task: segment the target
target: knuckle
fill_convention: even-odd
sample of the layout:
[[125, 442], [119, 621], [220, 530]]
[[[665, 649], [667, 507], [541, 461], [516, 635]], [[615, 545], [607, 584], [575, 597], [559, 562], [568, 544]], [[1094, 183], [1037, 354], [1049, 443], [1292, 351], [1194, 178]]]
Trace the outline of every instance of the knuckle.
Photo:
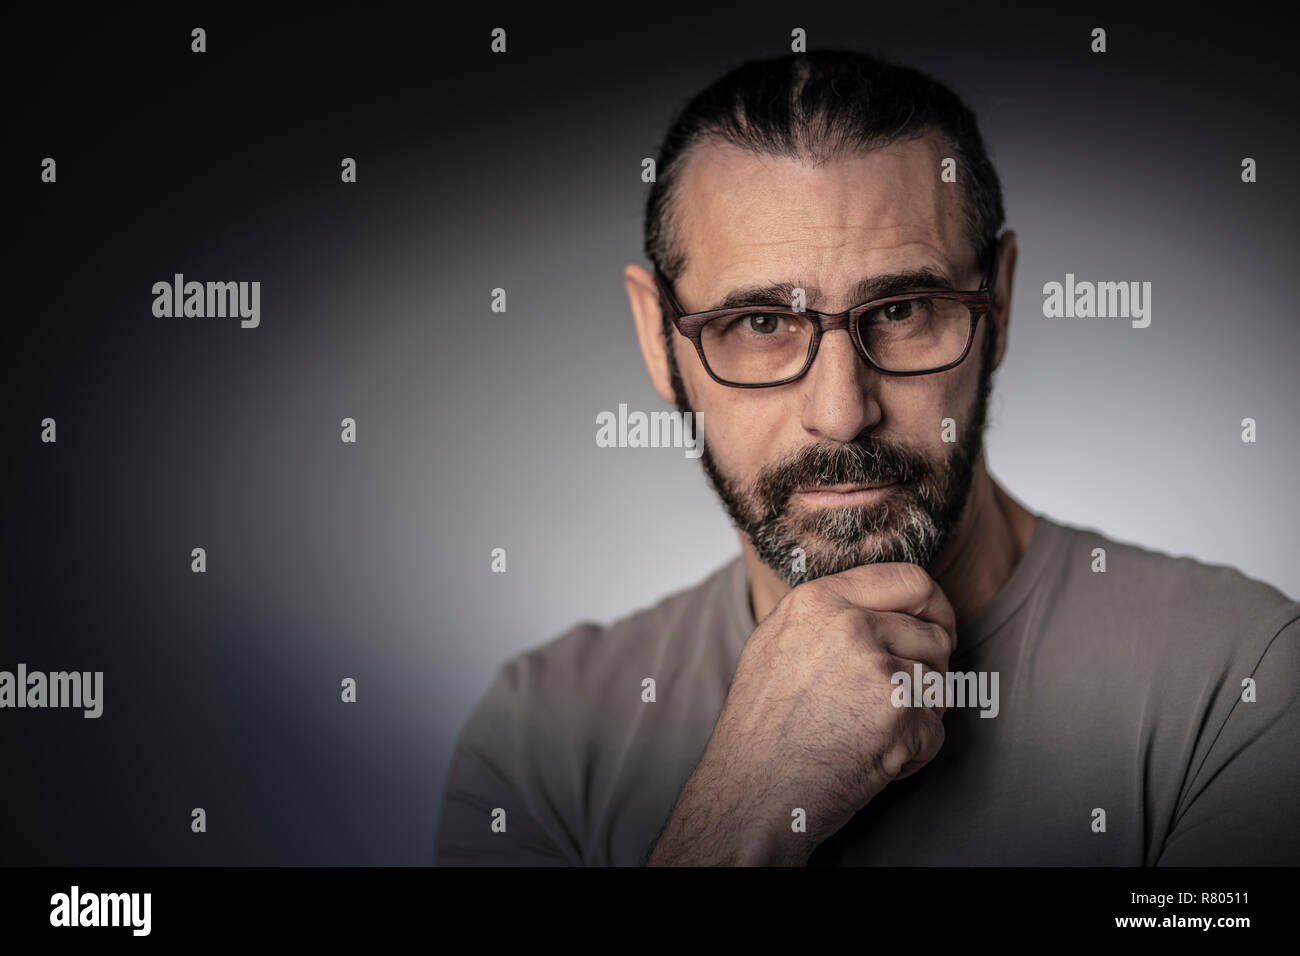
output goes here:
[[926, 737], [942, 741], [945, 732], [941, 709], [923, 708], [920, 723], [922, 729]]
[[812, 608], [824, 606], [827, 602], [828, 596], [827, 586], [819, 579], [799, 583], [788, 593], [785, 600], [795, 609], [805, 611]]
[[916, 757], [941, 744], [943, 740], [944, 730], [941, 718], [930, 708], [914, 708], [906, 717], [901, 736], [910, 758]]
[[936, 640], [949, 657], [956, 650], [957, 642], [955, 635], [947, 629], [936, 623], [930, 622], [929, 626]]
[[927, 572], [918, 565], [909, 563], [900, 563], [895, 567], [899, 583], [909, 593], [914, 593], [920, 596], [929, 596], [934, 586], [933, 580]]
[[901, 670], [901, 662], [884, 648], [878, 645], [872, 645], [864, 650], [864, 654], [867, 666], [874, 675], [884, 683], [892, 683], [892, 677]]
[[940, 713], [933, 711], [927, 711], [928, 718], [926, 722], [927, 726], [927, 732], [935, 747], [941, 746], [945, 739], [946, 735], [945, 726]]
[[857, 608], [846, 608], [846, 616], [852, 618], [855, 630], [859, 635], [872, 643], [878, 643], [882, 632], [881, 627], [881, 621], [879, 615], [869, 610]]

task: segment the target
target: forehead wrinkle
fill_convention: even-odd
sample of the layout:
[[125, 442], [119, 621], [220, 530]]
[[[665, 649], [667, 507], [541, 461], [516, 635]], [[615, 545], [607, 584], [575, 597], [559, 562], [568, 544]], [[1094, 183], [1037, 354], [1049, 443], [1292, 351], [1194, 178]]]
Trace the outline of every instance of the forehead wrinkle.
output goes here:
[[[852, 300], [845, 305], [845, 309], [874, 299], [921, 289], [958, 289], [958, 285], [946, 268], [921, 266], [865, 276], [854, 283], [845, 299]], [[843, 310], [829, 309], [824, 305], [820, 288], [814, 283], [801, 283], [796, 280], [777, 282], [764, 285], [749, 285], [734, 289], [707, 308], [711, 310], [747, 306], [790, 307], [794, 288], [804, 289], [806, 308], [821, 312], [834, 312]]]
[[[942, 285], [965, 288], [952, 273], [962, 271], [949, 255], [962, 256], [953, 245], [963, 245], [960, 206], [950, 210], [943, 190], [904, 189], [907, 199], [901, 203], [892, 196], [860, 196], [852, 179], [841, 181], [805, 177], [803, 168], [786, 177], [790, 159], [723, 147], [717, 150], [696, 150], [685, 166], [679, 199], [695, 198], [679, 205], [681, 230], [696, 240], [686, 262], [681, 278], [693, 273], [686, 285], [696, 287], [685, 306], [701, 311], [714, 308], [736, 290], [767, 291], [769, 301], [777, 294], [788, 308], [791, 288], [804, 288], [806, 306], [825, 311], [826, 298], [817, 283], [791, 278], [790, 265], [806, 276], [847, 276], [854, 281], [844, 284], [845, 308], [863, 301], [857, 294], [864, 280], [866, 260], [884, 251], [895, 257], [907, 246], [916, 247], [911, 255], [872, 264], [889, 273], [926, 269], [949, 280]], [[796, 184], [800, 190], [814, 187], [821, 202], [805, 193], [791, 203], [772, 201], [799, 194], [789, 187]], [[908, 157], [903, 180], [916, 179], [914, 169], [921, 165]], [[765, 180], [778, 172], [784, 180], [772, 184]], [[738, 178], [754, 188], [739, 188]]]
[[[860, 275], [844, 287], [841, 310], [829, 309], [820, 285], [815, 281], [802, 281], [798, 278], [765, 281], [766, 277], [745, 276], [733, 285], [725, 279], [717, 283], [715, 292], [700, 300], [698, 311], [747, 305], [790, 306], [792, 288], [804, 288], [806, 308], [824, 312], [840, 311], [881, 296], [873, 290], [890, 278], [913, 273], [932, 273], [934, 281], [916, 284], [913, 288], [925, 287], [960, 289], [962, 270], [957, 262], [950, 262], [947, 255], [927, 240], [904, 244], [921, 247], [893, 262], [883, 263], [878, 271]], [[872, 255], [885, 251], [897, 254], [901, 248], [892, 246], [876, 246], [863, 252]], [[819, 263], [804, 268], [819, 269]]]

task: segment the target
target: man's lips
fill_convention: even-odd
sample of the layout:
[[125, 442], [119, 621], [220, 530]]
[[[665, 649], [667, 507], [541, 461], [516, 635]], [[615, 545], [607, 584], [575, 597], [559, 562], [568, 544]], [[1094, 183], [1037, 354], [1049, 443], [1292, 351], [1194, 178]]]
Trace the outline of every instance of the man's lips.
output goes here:
[[895, 481], [881, 483], [860, 483], [810, 486], [797, 489], [793, 494], [807, 502], [824, 505], [847, 505], [868, 503], [882, 496], [885, 490], [899, 483]]
[[796, 489], [795, 493], [799, 494], [824, 492], [833, 493], [849, 493], [887, 487], [897, 483], [893, 481], [876, 483], [859, 483], [809, 486]]

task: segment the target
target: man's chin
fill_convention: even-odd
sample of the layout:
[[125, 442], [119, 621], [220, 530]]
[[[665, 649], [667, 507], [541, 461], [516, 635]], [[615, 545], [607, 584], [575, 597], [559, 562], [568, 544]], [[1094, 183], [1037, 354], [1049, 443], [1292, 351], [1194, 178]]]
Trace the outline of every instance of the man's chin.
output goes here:
[[765, 555], [765, 562], [790, 586], [810, 580], [838, 573], [869, 564], [899, 560], [908, 550], [895, 534], [865, 534], [853, 542], [833, 541], [814, 535], [799, 535], [787, 553]]
[[[832, 517], [838, 528], [817, 527], [813, 516], [789, 523], [784, 531], [768, 539], [764, 561], [791, 585], [870, 564], [904, 562], [927, 566], [941, 544], [940, 535], [933, 519], [921, 511], [883, 515], [876, 509], [872, 514], [852, 516], [857, 520], [846, 520], [845, 509], [836, 508]], [[827, 517], [824, 512], [820, 517], [824, 523]]]
[[812, 558], [808, 563], [809, 568], [818, 569], [818, 576], [837, 573], [864, 565], [894, 560], [893, 556], [902, 550], [896, 541], [886, 536], [873, 535], [855, 547], [847, 548], [840, 546], [813, 545], [806, 551]]
[[788, 525], [796, 538], [808, 542], [819, 549], [834, 550], [865, 549], [896, 542], [900, 535], [901, 516], [890, 509], [888, 505], [843, 505], [788, 512]]

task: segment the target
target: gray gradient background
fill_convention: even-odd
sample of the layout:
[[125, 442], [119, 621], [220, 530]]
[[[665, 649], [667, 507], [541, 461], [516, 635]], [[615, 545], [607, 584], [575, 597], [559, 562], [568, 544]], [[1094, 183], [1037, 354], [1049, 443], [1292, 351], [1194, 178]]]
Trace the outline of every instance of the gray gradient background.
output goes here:
[[[1237, 4], [1229, 24], [1100, 6], [1062, 15], [963, 5], [866, 14], [860, 5], [757, 5], [743, 22], [690, 5], [619, 17], [497, 10], [415, 24], [399, 7], [335, 14], [143, 7], [28, 23], [9, 80], [24, 91], [8, 122], [5, 164], [14, 311], [6, 321], [5, 593], [0, 668], [105, 670], [105, 713], [0, 711], [0, 862], [79, 864], [429, 863], [450, 749], [499, 662], [586, 619], [608, 621], [697, 581], [739, 546], [696, 461], [673, 449], [598, 449], [594, 439], [598, 411], [666, 409], [645, 378], [620, 269], [642, 255], [640, 159], [652, 155], [676, 107], [729, 65], [786, 51], [791, 26], [806, 27], [811, 45], [866, 48], [935, 74], [972, 104], [1001, 177], [1020, 247], [1008, 357], [997, 376], [987, 439], [991, 471], [1030, 509], [1161, 550], [1225, 564], [1300, 596], [1295, 496], [1298, 439], [1294, 65], [1281, 23]], [[1080, 279], [1151, 281], [1155, 318], [1143, 331], [1122, 320], [1044, 320], [1041, 286], [1070, 272]], [[150, 285], [179, 271], [196, 280], [261, 280], [262, 327], [244, 331], [234, 319], [154, 319]], [[60, 159], [58, 186], [40, 186], [36, 171], [43, 155]], [[186, 52], [190, 26], [208, 26], [210, 54]], [[506, 57], [486, 54], [490, 28], [510, 30]], [[340, 157], [358, 157], [360, 183], [338, 184]], [[1092, 26], [1107, 26], [1111, 53], [1088, 53]], [[58, 418], [59, 444], [39, 444], [39, 420]], [[339, 703], [341, 677], [358, 679], [359, 703]], [[1259, 183], [1239, 182], [1241, 157], [1259, 160]], [[339, 443], [342, 417], [358, 420], [359, 444]], [[208, 574], [189, 573], [192, 547], [208, 549]], [[208, 809], [209, 833], [189, 833], [193, 806]], [[490, 289], [508, 289], [508, 313], [489, 312]], [[491, 548], [507, 548], [508, 573], [490, 573]], [[1238, 438], [1244, 416], [1258, 420], [1258, 444]]]

